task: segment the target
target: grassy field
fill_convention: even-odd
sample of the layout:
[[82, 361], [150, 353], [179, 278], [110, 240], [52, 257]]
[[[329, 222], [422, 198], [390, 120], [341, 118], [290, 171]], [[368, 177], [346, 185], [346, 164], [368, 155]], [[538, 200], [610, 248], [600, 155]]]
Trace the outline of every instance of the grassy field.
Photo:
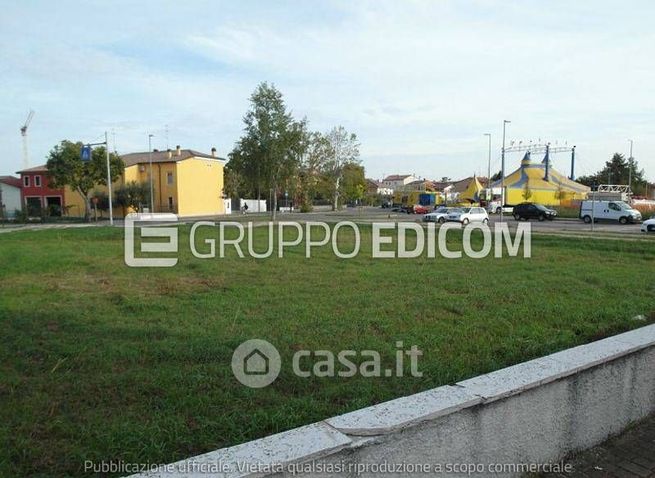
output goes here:
[[[228, 258], [200, 260], [188, 253], [188, 228], [181, 231], [182, 252], [178, 266], [168, 269], [133, 269], [123, 265], [123, 230], [100, 228], [0, 233], [0, 337], [0, 476], [57, 476], [82, 475], [84, 460], [164, 463], [274, 433], [364, 406], [449, 383], [643, 325], [632, 317], [645, 314], [649, 323], [655, 320], [655, 243], [547, 237], [533, 237], [532, 258], [372, 260], [366, 252], [351, 260], [339, 260], [326, 248], [305, 260], [303, 247], [267, 260]], [[424, 354], [418, 362], [423, 378], [299, 378], [288, 365], [292, 354], [299, 349], [379, 350], [386, 365], [392, 366], [398, 340], [418, 346]], [[229, 362], [234, 348], [250, 337], [266, 339], [279, 349], [284, 364], [278, 380], [264, 389], [248, 389], [233, 378]], [[256, 248], [263, 250], [265, 230], [257, 230]], [[362, 250], [369, 251], [370, 235], [363, 231]]]

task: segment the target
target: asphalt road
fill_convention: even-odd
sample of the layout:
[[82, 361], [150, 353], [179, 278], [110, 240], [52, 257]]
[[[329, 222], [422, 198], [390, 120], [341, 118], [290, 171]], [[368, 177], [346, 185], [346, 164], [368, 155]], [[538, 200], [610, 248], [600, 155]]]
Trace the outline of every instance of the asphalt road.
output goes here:
[[[319, 211], [308, 213], [283, 213], [277, 217], [281, 220], [317, 221], [332, 222], [346, 220], [361, 223], [370, 223], [380, 221], [407, 222], [420, 222], [423, 215], [417, 215], [393, 212], [387, 209], [365, 207], [363, 208], [348, 208], [338, 212], [326, 211]], [[618, 235], [639, 235], [646, 236], [640, 232], [640, 224], [630, 224], [622, 225], [618, 223], [606, 222], [595, 223], [593, 232], [591, 226], [578, 219], [559, 218], [552, 221], [546, 221], [530, 220], [533, 232], [554, 233], [577, 233], [585, 235], [594, 233]], [[510, 229], [516, 226], [517, 221], [509, 215], [504, 215], [502, 220], [509, 224]], [[490, 226], [500, 221], [499, 215], [490, 215]], [[250, 215], [240, 216], [247, 219]]]
[[[376, 222], [422, 222], [422, 215], [417, 215], [393, 212], [388, 209], [369, 207], [349, 208], [334, 212], [324, 207], [309, 213], [278, 213], [277, 220], [288, 221], [316, 221], [330, 223], [341, 221], [350, 221], [362, 224]], [[655, 234], [645, 234], [640, 231], [640, 224], [632, 224], [622, 225], [618, 223], [604, 222], [595, 223], [593, 232], [590, 224], [585, 224], [579, 219], [558, 218], [552, 221], [543, 221], [531, 220], [532, 232], [537, 233], [582, 236], [594, 235], [599, 237], [626, 238], [642, 238], [649, 237], [655, 241]], [[256, 222], [265, 222], [270, 219], [270, 215], [265, 213], [254, 213], [242, 214], [236, 213], [231, 215], [185, 218], [179, 218], [179, 223], [185, 223], [190, 224], [200, 220], [217, 222], [221, 221]], [[21, 230], [27, 230], [74, 227], [89, 227], [97, 224], [64, 224], [2, 225], [0, 232], [7, 232]], [[513, 229], [517, 223], [511, 216], [505, 215], [503, 219]], [[499, 215], [490, 215], [490, 227], [500, 220]], [[118, 227], [124, 227], [123, 219], [117, 219], [114, 224]], [[102, 221], [96, 225], [106, 226], [108, 222]], [[169, 223], [160, 223], [164, 225]]]

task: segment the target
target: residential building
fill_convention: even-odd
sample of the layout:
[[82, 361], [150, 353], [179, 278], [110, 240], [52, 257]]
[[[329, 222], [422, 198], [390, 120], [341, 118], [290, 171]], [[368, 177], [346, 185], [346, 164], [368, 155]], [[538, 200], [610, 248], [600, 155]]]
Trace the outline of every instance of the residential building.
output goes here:
[[[39, 216], [45, 212], [50, 215], [55, 216], [61, 215], [66, 209], [66, 197], [72, 198], [72, 195], [66, 195], [65, 188], [56, 188], [51, 186], [47, 173], [47, 169], [45, 165], [41, 165], [16, 172], [21, 175], [21, 203], [24, 210], [31, 216]], [[85, 212], [82, 207], [82, 214]]]
[[21, 190], [22, 184], [20, 178], [9, 176], [0, 176], [0, 218], [10, 217], [14, 217], [16, 211], [22, 209]]
[[397, 190], [406, 192], [413, 191], [419, 191], [423, 192], [434, 191], [433, 182], [429, 180], [423, 179], [417, 179], [407, 183], [403, 186], [397, 188]]
[[[154, 197], [154, 212], [174, 212], [181, 216], [215, 215], [225, 213], [225, 205], [223, 200], [224, 168], [227, 160], [216, 156], [216, 149], [212, 148], [211, 155], [188, 149], [182, 149], [178, 145], [175, 150], [159, 151], [152, 152], [152, 165]], [[132, 181], [150, 183], [150, 162], [151, 156], [148, 152], [127, 154], [122, 156], [125, 166], [123, 182]]]
[[[174, 150], [132, 153], [121, 156], [125, 166], [124, 173], [112, 186], [114, 191], [129, 182], [144, 183], [150, 185], [150, 162], [152, 162], [152, 186], [154, 202], [152, 212], [172, 212], [182, 216], [216, 215], [225, 213], [225, 202], [223, 196], [224, 167], [226, 160], [217, 156], [215, 148], [208, 154], [178, 147]], [[84, 198], [77, 192], [69, 188], [54, 189], [49, 186], [46, 165], [19, 171], [23, 185], [22, 203], [30, 215], [37, 215], [44, 207], [59, 214], [63, 211], [67, 216], [84, 217], [85, 209]], [[116, 217], [128, 212], [117, 207], [113, 210]], [[108, 192], [105, 186], [99, 185], [93, 190], [102, 193]]]
[[401, 175], [395, 174], [397, 175], [390, 175], [386, 177], [382, 180], [382, 184], [384, 187], [392, 189], [394, 191], [401, 188], [410, 183], [419, 179], [412, 174], [405, 174]]
[[393, 195], [393, 189], [385, 186], [379, 181], [367, 178], [366, 180], [367, 194], [378, 194], [384, 196], [389, 196]]

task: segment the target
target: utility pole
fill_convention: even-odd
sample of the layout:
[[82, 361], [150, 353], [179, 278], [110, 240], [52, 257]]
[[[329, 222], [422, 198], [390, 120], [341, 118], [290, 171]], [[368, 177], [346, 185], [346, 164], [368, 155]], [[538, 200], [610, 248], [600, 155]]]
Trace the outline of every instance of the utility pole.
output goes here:
[[149, 148], [149, 158], [150, 192], [150, 213], [154, 213], [154, 196], [153, 179], [152, 156], [152, 145], [151, 143], [154, 136], [153, 134], [149, 134], [148, 138]]
[[502, 139], [501, 162], [501, 203], [500, 222], [503, 222], [503, 209], [505, 205], [505, 152], [506, 130], [506, 125], [512, 121], [507, 120], [503, 120], [503, 135]]
[[82, 153], [82, 161], [91, 161], [92, 157], [92, 152], [91, 147], [103, 145], [105, 147], [106, 157], [107, 179], [108, 196], [109, 206], [109, 211], [110, 225], [114, 225], [113, 218], [112, 193], [111, 175], [110, 158], [108, 137], [108, 133], [109, 132], [105, 131], [105, 141], [98, 143], [87, 143], [83, 150], [84, 150], [88, 149], [88, 157], [85, 158], [84, 151]]
[[629, 138], [630, 146], [630, 152], [628, 160], [628, 166], [629, 172], [628, 185], [629, 189], [628, 194], [632, 194], [631, 186], [632, 180], [633, 158], [633, 140]]
[[595, 202], [598, 189], [598, 185], [597, 187], [595, 180], [592, 185], [592, 203], [591, 224], [591, 229], [592, 233], [594, 232], [595, 218]]
[[486, 133], [483, 135], [488, 137], [488, 175], [487, 182], [488, 180], [487, 187], [488, 187], [487, 202], [488, 204], [493, 198], [493, 192], [491, 186], [491, 133]]
[[109, 149], [108, 134], [105, 130], [105, 141], [106, 157], [107, 179], [109, 210], [110, 225], [113, 226], [114, 223], [113, 218], [112, 193], [111, 171], [110, 164], [110, 156]]

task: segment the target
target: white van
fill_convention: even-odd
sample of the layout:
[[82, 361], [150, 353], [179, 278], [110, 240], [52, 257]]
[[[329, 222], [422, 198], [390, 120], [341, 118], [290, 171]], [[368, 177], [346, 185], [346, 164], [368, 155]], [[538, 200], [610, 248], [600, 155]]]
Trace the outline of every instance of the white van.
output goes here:
[[580, 217], [586, 223], [591, 223], [593, 217], [594, 221], [602, 220], [617, 221], [622, 224], [638, 222], [641, 222], [642, 218], [641, 214], [638, 210], [634, 209], [628, 204], [622, 201], [609, 201], [605, 200], [597, 201], [586, 200], [581, 202], [580, 213]]

